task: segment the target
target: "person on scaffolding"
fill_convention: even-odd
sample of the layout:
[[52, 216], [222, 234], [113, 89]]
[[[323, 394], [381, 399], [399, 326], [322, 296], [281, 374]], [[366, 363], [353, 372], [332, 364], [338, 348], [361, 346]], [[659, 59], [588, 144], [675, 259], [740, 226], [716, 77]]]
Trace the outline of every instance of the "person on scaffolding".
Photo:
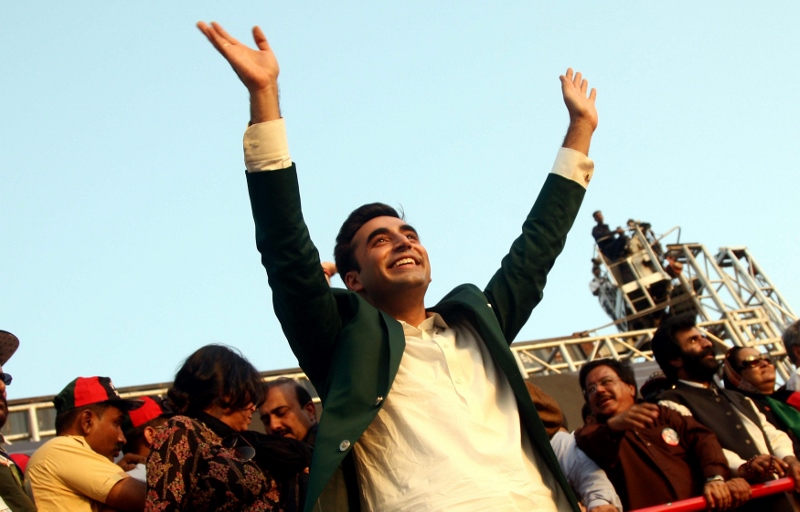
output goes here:
[[592, 235], [596, 242], [599, 250], [608, 260], [610, 264], [624, 256], [626, 247], [629, 240], [624, 231], [621, 227], [617, 227], [614, 231], [610, 230], [609, 226], [604, 223], [604, 218], [601, 211], [598, 210], [593, 213], [593, 217], [597, 224], [592, 230]]

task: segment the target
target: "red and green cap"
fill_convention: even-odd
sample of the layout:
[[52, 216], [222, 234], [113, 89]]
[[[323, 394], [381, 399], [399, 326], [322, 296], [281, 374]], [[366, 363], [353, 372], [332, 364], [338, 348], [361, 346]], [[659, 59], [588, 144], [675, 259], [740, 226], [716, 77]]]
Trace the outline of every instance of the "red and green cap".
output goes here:
[[107, 404], [115, 406], [124, 411], [131, 411], [137, 409], [143, 405], [142, 400], [122, 399], [109, 377], [79, 377], [69, 383], [53, 400], [57, 414], [73, 409], [94, 404]]

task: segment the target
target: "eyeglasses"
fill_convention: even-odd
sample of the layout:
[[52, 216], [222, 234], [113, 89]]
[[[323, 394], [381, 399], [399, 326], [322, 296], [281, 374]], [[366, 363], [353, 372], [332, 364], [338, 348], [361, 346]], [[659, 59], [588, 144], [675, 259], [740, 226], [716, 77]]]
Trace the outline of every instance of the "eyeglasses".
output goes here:
[[769, 357], [765, 355], [751, 355], [740, 361], [739, 365], [740, 371], [748, 369], [760, 368], [768, 366], [773, 366], [773, 364]]
[[0, 372], [0, 380], [7, 386], [11, 384], [12, 380], [13, 380], [11, 375], [7, 373], [4, 373]]
[[612, 377], [605, 377], [596, 383], [590, 385], [586, 387], [585, 392], [586, 397], [590, 397], [597, 393], [598, 386], [601, 386], [605, 389], [609, 387], [617, 382], [620, 382], [620, 379]]
[[[256, 450], [245, 438], [238, 434], [234, 434], [223, 439], [221, 444], [225, 448], [232, 449], [236, 457], [244, 461], [252, 460], [256, 454]], [[241, 446], [240, 443], [241, 440], [246, 446]]]

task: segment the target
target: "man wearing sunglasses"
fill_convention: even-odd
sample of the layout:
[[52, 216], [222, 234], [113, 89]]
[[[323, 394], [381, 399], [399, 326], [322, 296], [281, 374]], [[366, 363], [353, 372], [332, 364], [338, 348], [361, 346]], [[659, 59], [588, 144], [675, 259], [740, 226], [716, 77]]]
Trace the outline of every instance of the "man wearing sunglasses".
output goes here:
[[[36, 508], [31, 500], [23, 491], [23, 474], [4, 449], [0, 447], [0, 511], [8, 510], [19, 511], [35, 511]], [[12, 383], [11, 375], [4, 372], [3, 368], [17, 349], [19, 344], [18, 338], [9, 332], [0, 330], [0, 429], [6, 424], [9, 415], [8, 408], [6, 387]], [[0, 435], [0, 441], [2, 441], [2, 435]]]
[[[683, 414], [692, 416], [715, 433], [723, 448], [733, 475], [743, 477], [752, 482], [764, 481], [774, 476], [791, 476], [795, 482], [795, 489], [800, 491], [800, 462], [796, 459], [790, 438], [766, 420], [750, 399], [738, 392], [720, 388], [714, 379], [720, 368], [714, 343], [697, 327], [694, 314], [688, 313], [669, 318], [663, 322], [654, 335], [652, 342], [653, 354], [659, 365], [673, 386], [661, 395], [659, 404], [676, 409]], [[793, 509], [791, 504], [783, 495], [772, 498], [762, 499], [752, 506], [762, 510], [788, 511]]]

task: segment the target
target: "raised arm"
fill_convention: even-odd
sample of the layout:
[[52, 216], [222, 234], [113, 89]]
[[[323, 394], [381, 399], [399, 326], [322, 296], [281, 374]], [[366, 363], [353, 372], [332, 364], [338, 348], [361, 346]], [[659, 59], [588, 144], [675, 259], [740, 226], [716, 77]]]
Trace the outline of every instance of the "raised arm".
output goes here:
[[598, 115], [595, 107], [596, 91], [593, 87], [587, 97], [588, 81], [582, 78], [582, 74], [578, 72], [574, 74], [572, 68], [568, 68], [566, 74], [559, 77], [561, 82], [563, 99], [568, 110], [570, 118], [570, 124], [562, 146], [571, 149], [579, 151], [588, 157], [591, 138], [598, 124]]
[[250, 93], [250, 124], [254, 124], [279, 119], [280, 113], [277, 81], [279, 73], [279, 68], [277, 60], [269, 45], [268, 41], [258, 26], [253, 28], [253, 36], [257, 49], [253, 49], [241, 43], [226, 32], [221, 25], [212, 21], [210, 26], [203, 22], [198, 22], [197, 26], [204, 34], [211, 43], [229, 63]]

